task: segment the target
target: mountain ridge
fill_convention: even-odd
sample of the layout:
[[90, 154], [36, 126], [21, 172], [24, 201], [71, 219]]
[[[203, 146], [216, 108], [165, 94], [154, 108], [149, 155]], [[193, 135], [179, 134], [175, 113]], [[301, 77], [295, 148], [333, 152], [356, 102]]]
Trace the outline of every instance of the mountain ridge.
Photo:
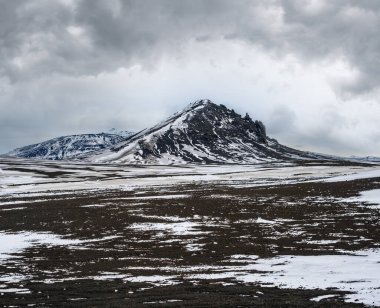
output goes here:
[[250, 164], [255, 163], [298, 160], [335, 159], [331, 156], [301, 151], [282, 145], [274, 139], [267, 136], [265, 124], [258, 120], [253, 120], [247, 113], [244, 117], [223, 105], [218, 105], [207, 99], [202, 99], [189, 104], [182, 110], [173, 114], [166, 119], [155, 125], [135, 133], [113, 129], [108, 132], [121, 134], [120, 135], [108, 133], [73, 135], [54, 138], [44, 142], [16, 149], [6, 155], [29, 158], [58, 160], [65, 159], [80, 160], [95, 163], [155, 164], [216, 163]]
[[5, 154], [8, 156], [12, 156], [25, 158], [29, 158], [53, 160], [73, 159], [84, 154], [98, 151], [125, 140], [128, 138], [115, 134], [99, 133], [97, 134], [80, 134], [57, 137], [42, 142], [18, 148], [17, 148]]
[[196, 101], [188, 105], [181, 111], [174, 114], [151, 128], [144, 129], [127, 140], [86, 158], [94, 162], [110, 162], [140, 164], [202, 163], [254, 163], [298, 159], [323, 159], [327, 156], [297, 150], [281, 145], [274, 139], [267, 136], [264, 124], [258, 120], [253, 121], [248, 114], [244, 117], [236, 113], [233, 109], [229, 109], [223, 105], [217, 105], [207, 99]]

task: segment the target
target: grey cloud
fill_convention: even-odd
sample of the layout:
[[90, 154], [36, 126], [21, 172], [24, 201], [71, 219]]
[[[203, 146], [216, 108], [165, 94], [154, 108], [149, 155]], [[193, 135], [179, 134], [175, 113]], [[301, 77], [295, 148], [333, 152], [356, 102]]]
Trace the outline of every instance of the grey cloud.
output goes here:
[[293, 110], [287, 107], [282, 105], [283, 106], [278, 106], [274, 108], [274, 109], [270, 114], [269, 118], [265, 122], [271, 124], [268, 130], [269, 133], [275, 135], [280, 135], [284, 133], [284, 130], [288, 134], [293, 134], [296, 129], [294, 125], [296, 121], [296, 115]]
[[303, 56], [306, 61], [315, 57], [321, 59], [329, 57], [336, 58], [340, 57], [346, 60], [355, 69], [359, 72], [358, 78], [353, 82], [341, 83], [339, 90], [343, 93], [354, 94], [361, 94], [370, 91], [379, 87], [380, 83], [379, 75], [380, 71], [380, 41], [377, 29], [380, 29], [380, 3], [376, 1], [339, 1], [329, 2], [325, 1], [325, 9], [313, 13], [302, 8], [299, 1], [284, 0], [283, 5], [285, 13], [285, 24], [293, 26], [300, 31], [294, 31], [286, 40], [289, 44], [291, 50]]
[[267, 126], [267, 131], [270, 136], [275, 136], [278, 141], [289, 146], [307, 151], [311, 151], [335, 155], [345, 155], [349, 156], [353, 154], [365, 156], [370, 154], [377, 155], [380, 134], [378, 130], [369, 130], [365, 119], [358, 118], [354, 119], [340, 113], [340, 111], [337, 107], [327, 106], [321, 107], [321, 110], [314, 115], [321, 120], [315, 122], [311, 125], [305, 125], [304, 117], [312, 121], [315, 120], [302, 113], [297, 112], [291, 107], [284, 105], [276, 105], [263, 119]]
[[224, 0], [191, 0], [173, 1], [165, 0], [153, 1], [114, 0], [110, 1], [90, 0], [77, 0], [74, 7], [65, 5], [60, 1], [37, 0], [32, 2], [17, 0], [13, 1], [1, 0], [1, 44], [1, 72], [13, 81], [49, 74], [93, 75], [138, 63], [149, 69], [164, 55], [172, 55], [181, 51], [189, 41], [206, 42], [213, 39], [242, 40], [265, 49], [280, 57], [290, 53], [298, 56], [306, 62], [326, 59], [330, 57], [341, 57], [360, 73], [354, 83], [341, 82], [336, 84], [338, 93], [361, 94], [378, 88], [380, 84], [380, 38], [377, 33], [380, 26], [380, 1], [356, 1], [346, 0], [310, 2], [295, 0], [270, 1]]
[[[357, 72], [354, 78], [344, 78], [330, 83], [341, 97], [375, 93], [380, 87], [380, 37], [377, 33], [380, 26], [380, 2], [367, 0], [360, 1], [346, 0], [327, 1], [281, 0], [183, 0], [179, 1], [165, 0], [32, 0], [0, 0], [0, 122], [2, 151], [9, 150], [15, 145], [19, 146], [59, 135], [102, 129], [114, 124], [123, 129], [140, 129], [167, 115], [163, 110], [175, 111], [186, 103], [190, 97], [205, 93], [207, 89], [195, 83], [193, 87], [171, 90], [171, 85], [164, 85], [174, 98], [170, 101], [160, 102], [153, 96], [142, 96], [137, 100], [141, 106], [134, 107], [131, 103], [122, 104], [131, 97], [123, 94], [121, 99], [110, 98], [113, 88], [101, 94], [96, 91], [103, 86], [95, 81], [104, 73], [111, 73], [121, 67], [129, 68], [136, 65], [149, 72], [167, 58], [178, 58], [183, 65], [191, 53], [190, 47], [210, 44], [214, 41], [223, 41], [224, 46], [236, 44], [253, 46], [276, 58], [281, 59], [291, 54], [304, 64], [326, 62], [343, 59]], [[322, 149], [332, 149], [342, 153], [344, 137], [327, 133], [324, 129], [329, 124], [338, 132], [345, 129], [334, 125], [345, 125], [345, 119], [334, 113], [332, 121], [321, 123], [319, 129], [306, 131], [296, 125], [298, 120], [293, 107], [278, 106], [268, 119], [261, 119], [267, 124], [269, 132], [279, 137], [279, 141], [306, 148], [313, 144]], [[231, 95], [218, 89], [210, 89], [211, 95], [220, 92], [218, 99], [231, 100], [231, 107], [239, 109], [244, 103], [244, 94], [233, 94], [235, 85], [231, 85]], [[144, 113], [150, 103], [151, 116]], [[374, 147], [379, 141], [367, 140]], [[215, 81], [212, 85], [216, 88], [220, 85]], [[143, 105], [146, 97], [151, 100]], [[143, 121], [137, 118], [143, 114]], [[162, 88], [155, 93], [163, 93]], [[234, 97], [241, 98], [233, 102]]]

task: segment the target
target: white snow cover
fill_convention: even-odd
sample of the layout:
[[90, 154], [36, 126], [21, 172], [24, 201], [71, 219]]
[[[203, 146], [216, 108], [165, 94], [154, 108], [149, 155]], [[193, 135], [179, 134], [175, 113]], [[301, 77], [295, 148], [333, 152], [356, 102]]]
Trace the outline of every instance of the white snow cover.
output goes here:
[[274, 221], [263, 219], [259, 217], [260, 218], [257, 218], [256, 222], [260, 224], [279, 224], [275, 221]]
[[[277, 256], [273, 258], [259, 258], [255, 255], [251, 256], [247, 255], [232, 255], [230, 261], [240, 261], [243, 265], [226, 266], [222, 266], [210, 268], [208, 274], [188, 274], [184, 276], [188, 279], [209, 279], [213, 280], [231, 278], [246, 283], [257, 283], [267, 286], [276, 286], [281, 288], [302, 289], [334, 289], [342, 291], [353, 292], [344, 296], [347, 302], [357, 302], [369, 305], [380, 305], [380, 249], [374, 249], [359, 251], [354, 254], [338, 255], [323, 255], [309, 256], [287, 255]], [[198, 269], [189, 267], [191, 268], [183, 269], [187, 272], [193, 272]], [[319, 297], [312, 300], [321, 300], [324, 298]], [[177, 269], [180, 273], [182, 269]]]
[[362, 191], [358, 197], [354, 197], [346, 199], [343, 201], [356, 202], [363, 202], [368, 203], [375, 206], [375, 207], [380, 208], [380, 189], [373, 189], [375, 190]]
[[318, 302], [325, 299], [332, 298], [338, 296], [338, 294], [332, 294], [328, 295], [324, 295], [313, 298], [310, 300], [313, 301]]
[[77, 239], [65, 239], [58, 235], [48, 232], [24, 232], [12, 233], [0, 232], [0, 264], [2, 259], [7, 259], [13, 256], [12, 254], [19, 252], [30, 247], [38, 245], [59, 246], [73, 246], [88, 243], [102, 241], [114, 238], [114, 236], [106, 237], [98, 239], [81, 240]]
[[349, 181], [361, 179], [371, 178], [375, 178], [379, 177], [380, 179], [380, 169], [378, 168], [374, 170], [360, 170], [353, 169], [350, 173], [342, 175], [335, 176], [322, 180], [325, 182], [334, 182]]
[[331, 255], [309, 256], [280, 256], [268, 259], [260, 259], [247, 266], [247, 270], [256, 270], [260, 273], [237, 274], [237, 279], [246, 282], [258, 282], [264, 284], [268, 284], [284, 288], [324, 289], [331, 288], [355, 293], [346, 295], [346, 301], [351, 302], [355, 302], [355, 300], [368, 305], [380, 305], [380, 249], [360, 251], [352, 255]]
[[359, 197], [358, 198], [359, 201], [362, 201], [375, 204], [380, 205], [380, 189], [376, 189], [372, 190], [366, 191], [361, 192]]
[[[220, 184], [234, 186], [263, 186], [277, 184], [296, 183], [302, 181], [334, 181], [341, 178], [346, 178], [346, 174], [350, 174], [349, 178], [357, 177], [361, 178], [378, 176], [380, 172], [380, 166], [363, 167], [341, 166], [294, 166], [289, 163], [261, 164], [251, 165], [197, 165], [193, 164], [187, 165], [136, 167], [126, 165], [122, 166], [109, 164], [99, 165], [77, 163], [57, 162], [41, 163], [34, 161], [30, 162], [18, 159], [11, 159], [10, 164], [26, 162], [24, 166], [25, 172], [11, 170], [7, 170], [8, 166], [7, 161], [0, 161], [0, 167], [4, 170], [0, 175], [0, 196], [26, 193], [30, 196], [48, 196], [57, 191], [71, 193], [69, 191], [113, 189], [134, 190], [140, 187], [155, 187], [171, 185], [178, 185], [182, 183], [197, 183]], [[39, 174], [35, 171], [53, 172], [60, 171], [70, 172], [69, 174], [54, 178]], [[109, 173], [119, 177], [109, 177]], [[4, 200], [1, 204], [8, 204]]]
[[174, 235], [178, 236], [197, 235], [206, 233], [199, 230], [201, 225], [199, 223], [187, 221], [177, 222], [155, 223], [137, 223], [133, 224], [128, 228], [134, 229], [140, 231], [152, 231], [156, 232], [159, 231], [168, 232]]

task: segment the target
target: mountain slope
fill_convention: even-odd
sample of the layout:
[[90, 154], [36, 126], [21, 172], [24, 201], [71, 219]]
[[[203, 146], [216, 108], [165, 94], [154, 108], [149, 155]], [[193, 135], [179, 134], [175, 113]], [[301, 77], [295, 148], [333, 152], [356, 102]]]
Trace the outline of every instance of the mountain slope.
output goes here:
[[92, 153], [109, 147], [126, 140], [124, 137], [113, 134], [99, 133], [101, 134], [89, 134], [73, 135], [55, 138], [44, 142], [23, 147], [13, 150], [5, 155], [19, 157], [30, 158], [56, 160], [69, 159], [75, 158], [86, 153]]
[[123, 137], [127, 139], [128, 138], [135, 134], [135, 132], [120, 130], [115, 129], [117, 128], [112, 128], [106, 132], [103, 133], [108, 134], [118, 135]]
[[320, 159], [324, 156], [311, 153], [299, 151], [279, 144], [276, 140], [267, 137], [265, 127], [260, 121], [254, 121], [247, 115], [243, 117], [222, 105], [217, 105], [208, 100], [201, 100], [187, 106], [183, 111], [175, 114], [152, 128], [144, 130], [125, 141], [110, 148], [87, 158], [96, 162], [112, 162], [152, 164], [183, 163], [189, 162], [206, 163], [253, 163], [269, 161], [297, 159]]
[[380, 163], [380, 157], [372, 156], [367, 156], [363, 157], [357, 156], [351, 156], [348, 158], [347, 159], [355, 161], [364, 162]]

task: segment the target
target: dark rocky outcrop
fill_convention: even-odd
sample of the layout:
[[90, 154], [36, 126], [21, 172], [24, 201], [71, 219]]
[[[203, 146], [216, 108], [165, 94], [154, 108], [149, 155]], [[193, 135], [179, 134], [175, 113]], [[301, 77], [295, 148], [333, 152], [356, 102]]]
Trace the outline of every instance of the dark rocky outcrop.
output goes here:
[[253, 163], [266, 161], [287, 160], [298, 158], [303, 159], [321, 158], [321, 156], [292, 149], [281, 145], [275, 140], [267, 137], [265, 125], [260, 120], [253, 121], [247, 113], [244, 117], [222, 105], [213, 104], [210, 100], [200, 100], [187, 106], [184, 110], [172, 116], [154, 127], [142, 131], [123, 143], [116, 145], [109, 150], [94, 157], [94, 161], [113, 161], [131, 163], [165, 163], [178, 162], [215, 163]]

